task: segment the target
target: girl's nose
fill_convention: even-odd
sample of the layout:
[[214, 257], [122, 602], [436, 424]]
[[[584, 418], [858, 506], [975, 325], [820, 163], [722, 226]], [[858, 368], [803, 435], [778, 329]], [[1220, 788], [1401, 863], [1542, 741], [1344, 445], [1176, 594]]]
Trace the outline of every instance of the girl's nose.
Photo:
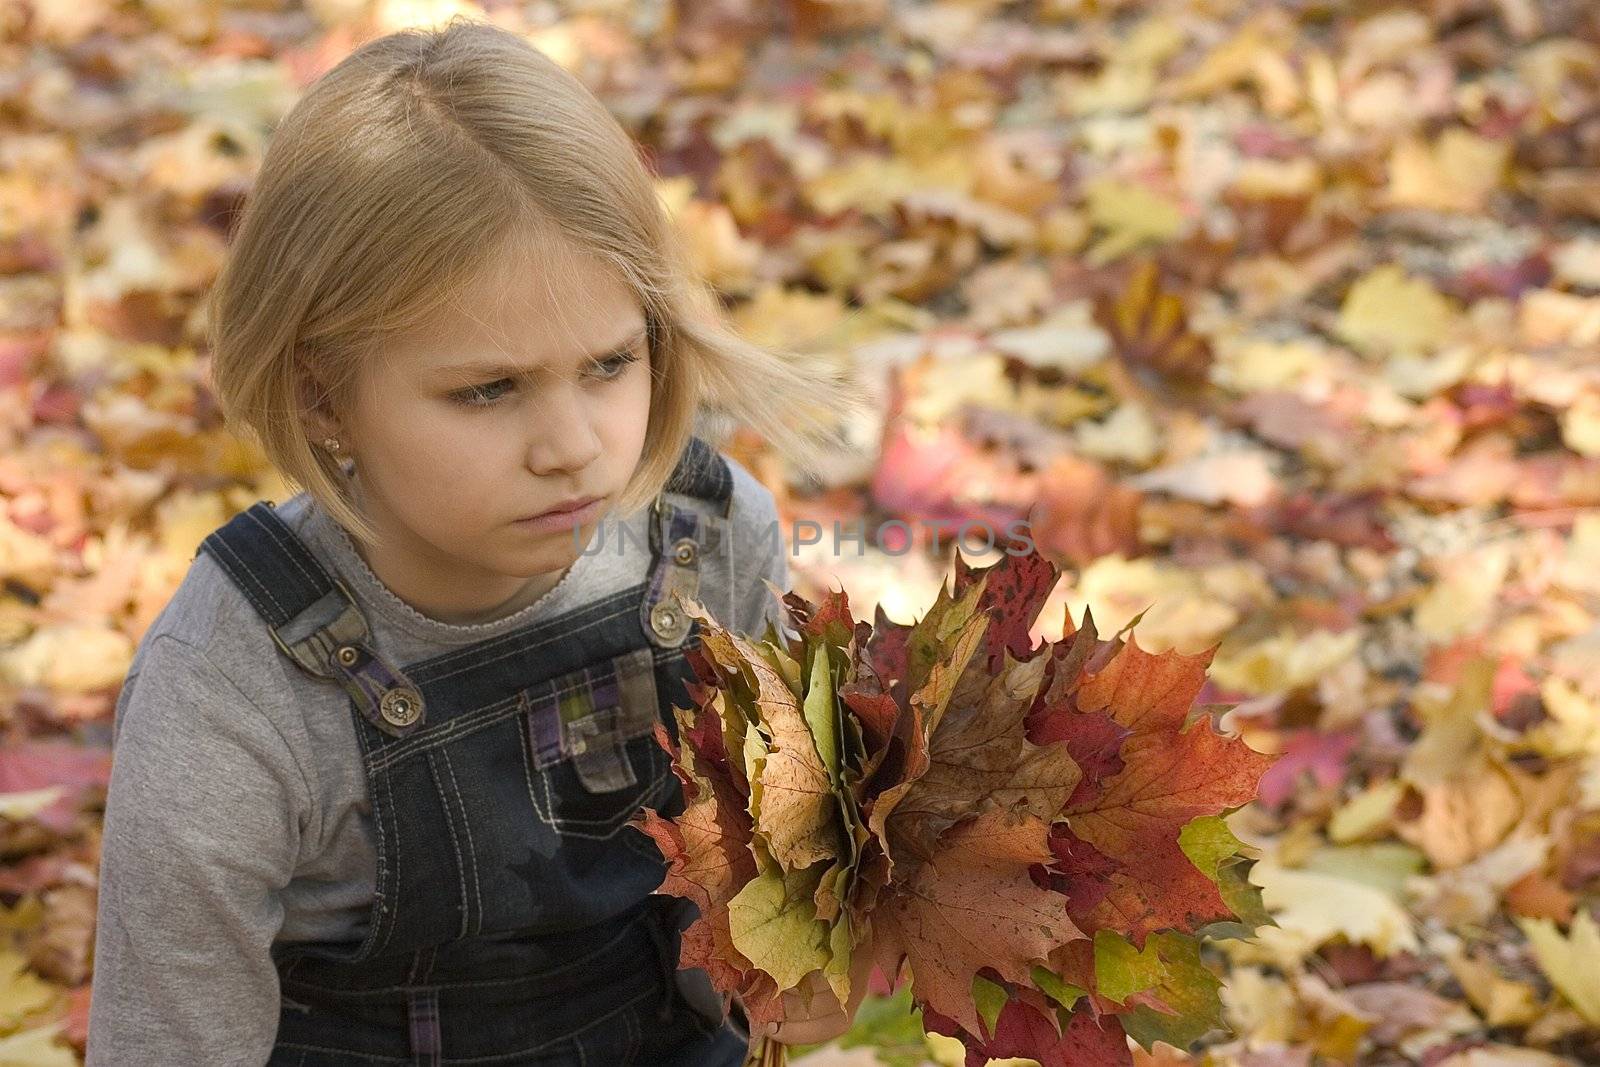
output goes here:
[[603, 453], [602, 441], [596, 430], [595, 413], [591, 411], [580, 389], [572, 388], [557, 388], [548, 392], [536, 415], [528, 455], [528, 467], [535, 474], [548, 475], [581, 471], [592, 465]]

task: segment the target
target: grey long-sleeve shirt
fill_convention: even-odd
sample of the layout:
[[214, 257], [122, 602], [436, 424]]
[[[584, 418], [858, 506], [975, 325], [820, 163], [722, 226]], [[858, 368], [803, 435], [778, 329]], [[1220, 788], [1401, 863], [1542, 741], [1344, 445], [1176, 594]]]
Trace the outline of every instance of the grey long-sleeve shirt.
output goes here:
[[[115, 708], [113, 762], [106, 803], [86, 1067], [259, 1067], [268, 1060], [276, 1036], [281, 992], [269, 949], [275, 941], [362, 940], [375, 891], [376, 853], [367, 786], [348, 698], [338, 686], [305, 673], [280, 655], [261, 619], [209, 554], [199, 552], [171, 600], [140, 641]], [[579, 557], [560, 584], [533, 603], [497, 620], [471, 625], [448, 624], [414, 611], [371, 572], [337, 523], [303, 491], [275, 509], [330, 572], [342, 577], [367, 617], [373, 639], [394, 661], [413, 662], [551, 617], [644, 580], [649, 563], [644, 511], [629, 518], [632, 534]], [[699, 599], [719, 621], [742, 633], [761, 633], [780, 608], [760, 578], [788, 589], [786, 550], [771, 492], [731, 458], [734, 481], [729, 550], [703, 556]]]

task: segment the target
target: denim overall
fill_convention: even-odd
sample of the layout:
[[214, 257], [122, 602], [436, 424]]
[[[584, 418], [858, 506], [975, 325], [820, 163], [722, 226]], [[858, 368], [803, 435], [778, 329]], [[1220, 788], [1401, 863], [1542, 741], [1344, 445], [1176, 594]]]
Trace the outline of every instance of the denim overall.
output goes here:
[[344, 583], [329, 575], [267, 502], [257, 503], [208, 536], [204, 544], [268, 624], [279, 649], [297, 665], [346, 689], [360, 742], [377, 842], [377, 892], [363, 942], [274, 944], [283, 997], [270, 1067], [330, 1067], [366, 1064], [470, 1064], [559, 1067], [739, 1067], [749, 1044], [736, 1010], [730, 1017], [702, 968], [677, 970], [679, 934], [698, 913], [692, 902], [653, 893], [665, 877], [666, 865], [652, 840], [624, 824], [643, 805], [673, 816], [684, 811], [682, 788], [652, 732], [658, 720], [676, 741], [673, 704], [688, 706], [686, 649], [700, 626], [674, 607], [670, 593], [696, 596], [699, 561], [724, 535], [733, 482], [725, 460], [695, 437], [650, 513], [651, 572], [645, 582], [543, 621], [414, 663], [392, 664], [371, 641], [366, 623]]

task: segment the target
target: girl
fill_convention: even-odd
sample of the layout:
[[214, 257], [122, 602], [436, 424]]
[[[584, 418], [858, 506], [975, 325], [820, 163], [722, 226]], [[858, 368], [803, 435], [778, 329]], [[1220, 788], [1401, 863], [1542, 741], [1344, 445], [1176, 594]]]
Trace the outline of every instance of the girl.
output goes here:
[[[685, 798], [652, 729], [688, 701], [686, 652], [696, 635], [674, 597], [696, 598], [736, 631], [759, 633], [778, 613], [762, 579], [788, 587], [773, 497], [751, 474], [693, 434], [703, 412], [759, 426], [791, 460], [814, 467], [830, 419], [860, 403], [847, 382], [795, 366], [718, 328], [627, 134], [575, 78], [510, 32], [458, 19], [440, 32], [403, 31], [367, 42], [313, 85], [277, 128], [211, 299], [214, 386], [231, 427], [251, 436], [300, 492], [277, 507], [260, 502], [211, 534], [136, 653], [116, 708], [114, 766], [106, 803], [88, 1067], [392, 1064], [739, 1065], [748, 1036], [700, 969], [677, 969], [679, 936], [694, 906], [653, 892], [666, 873], [658, 850], [626, 821], [643, 805], [678, 815]], [[859, 966], [852, 1003], [811, 1009], [793, 997], [780, 1041], [822, 1041], [846, 1029], [867, 977]]]

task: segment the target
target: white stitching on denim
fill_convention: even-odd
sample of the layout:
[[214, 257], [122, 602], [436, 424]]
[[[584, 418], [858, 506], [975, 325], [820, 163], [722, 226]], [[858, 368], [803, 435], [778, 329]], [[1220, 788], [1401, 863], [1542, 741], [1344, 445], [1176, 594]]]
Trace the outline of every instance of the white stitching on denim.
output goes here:
[[[535, 687], [529, 686], [519, 690], [518, 694], [454, 718], [414, 736], [385, 744], [381, 755], [373, 764], [373, 770], [388, 770], [403, 759], [409, 759], [438, 745], [496, 725], [507, 715], [520, 709], [520, 695]], [[657, 665], [653, 654], [635, 670], [639, 673], [651, 673], [652, 679]], [[581, 681], [559, 686], [554, 695], [565, 696], [580, 685]], [[648, 650], [642, 646], [612, 658], [619, 659]], [[581, 670], [557, 676], [549, 682], [580, 674]], [[682, 658], [681, 654], [664, 659], [661, 663], [670, 663]]]
[[232, 558], [240, 569], [236, 572], [232, 565], [226, 568], [239, 585], [257, 590], [282, 614], [289, 614], [287, 610], [272, 594], [270, 588], [260, 581], [250, 572], [246, 563], [224, 538], [218, 537], [214, 544]]
[[[465, 878], [465, 863], [455, 831], [455, 821], [447, 807], [445, 824], [454, 850], [460, 887], [462, 918], [458, 937], [467, 937], [469, 932], [470, 912], [469, 899]], [[437, 768], [430, 753], [429, 760], [430, 768], [436, 781], [438, 780]]]
[[[658, 779], [639, 778], [628, 807], [603, 818], [588, 819], [557, 815], [551, 793], [549, 777], [555, 767], [566, 761], [558, 761], [537, 769], [544, 800], [542, 805], [534, 798], [535, 811], [543, 822], [562, 835], [593, 840], [609, 840], [622, 830], [644, 799], [656, 786]], [[652, 721], [659, 721], [659, 694], [655, 684], [653, 654], [641, 668], [631, 671], [628, 676], [638, 676], [648, 683], [653, 709]], [[623, 741], [624, 758], [633, 763], [633, 755], [627, 750], [628, 738]], [[620, 697], [624, 674], [620, 669], [617, 676]], [[532, 747], [531, 726], [524, 726], [530, 740], [529, 751]], [[637, 649], [627, 655], [634, 655], [648, 649]], [[605, 832], [596, 832], [585, 828], [594, 828]], [[625, 803], [619, 796], [618, 803]]]
[[484, 913], [475, 847], [471, 836], [470, 823], [449, 756], [449, 747], [443, 747], [441, 752], [451, 783], [451, 789], [462, 817], [462, 828], [466, 839], [471, 862], [473, 893], [477, 909], [476, 930], [468, 930], [469, 934], [481, 932]]
[[[377, 767], [387, 769], [399, 761], [436, 746], [442, 742], [465, 736], [479, 728], [478, 719], [495, 713], [506, 711], [508, 706], [518, 702], [519, 696], [512, 696], [453, 718], [429, 731], [385, 745], [384, 754]], [[582, 682], [576, 682], [557, 691], [559, 696], [564, 696], [576, 689]]]
[[303, 544], [296, 542], [292, 544], [285, 541], [281, 530], [264, 521], [256, 514], [247, 509], [242, 514], [249, 520], [264, 530], [273, 541], [283, 549], [284, 554], [307, 581], [316, 586], [322, 586], [325, 582], [307, 569], [295, 551], [296, 546], [305, 551]]
[[467, 737], [498, 724], [502, 719], [517, 711], [517, 697], [509, 697], [439, 725], [430, 733], [426, 733], [386, 746], [384, 757], [376, 763], [375, 769], [386, 772], [392, 770], [396, 765], [447, 743]]
[[[607, 1021], [619, 1012], [629, 1011], [637, 1004], [652, 995], [653, 991], [648, 989], [629, 1000], [623, 1002], [611, 1011], [595, 1018], [588, 1024], [558, 1040], [572, 1041], [574, 1046], [582, 1057], [582, 1043], [579, 1036]], [[463, 1063], [490, 1063], [502, 1061], [506, 1056], [464, 1058], [456, 1062]], [[518, 1051], [517, 1055], [526, 1055], [548, 1047], [556, 1042], [552, 1041]]]
[[[391, 906], [388, 916], [388, 926], [381, 945], [374, 950], [374, 954], [383, 951], [392, 940], [397, 925], [398, 901]], [[378, 776], [382, 780], [385, 796], [385, 805], [389, 815], [386, 825], [393, 826], [393, 814], [395, 810], [391, 780], [389, 775], [383, 774]], [[398, 833], [395, 834], [391, 877], [394, 883], [399, 885], [400, 873], [400, 846]], [[387, 832], [383, 825], [378, 828], [381, 835]]]
[[[383, 886], [387, 860], [386, 836], [381, 821], [375, 820], [376, 851], [377, 855], [375, 895], [376, 900], [382, 900]], [[355, 729], [364, 764], [364, 776], [367, 780], [369, 796], [372, 788], [371, 749], [361, 720], [357, 719]], [[378, 929], [382, 922], [382, 917], [375, 907], [368, 910], [373, 922], [363, 943], [372, 944], [375, 952]], [[353, 709], [351, 713], [354, 719], [357, 714]]]
[[[574, 816], [555, 816], [551, 825], [565, 836], [579, 837], [591, 840], [608, 840], [621, 830], [653, 783], [641, 779], [630, 800], [630, 806], [625, 810], [618, 808], [619, 813], [606, 818], [585, 819]], [[587, 827], [606, 828], [606, 832], [600, 833], [579, 829]], [[548, 782], [546, 778], [545, 787], [548, 796]]]
[[[533, 760], [532, 751], [534, 743], [525, 704], [525, 690], [518, 702], [517, 712], [519, 723], [519, 739], [521, 743], [526, 785], [530, 802], [536, 814], [543, 823], [550, 825], [548, 812], [535, 794], [533, 782]], [[542, 782], [543, 776], [541, 772], [540, 777]]]
[[630, 1010], [623, 1014], [623, 1019], [627, 1032], [626, 1051], [624, 1057], [624, 1064], [631, 1065], [635, 1063], [642, 1044], [642, 1034], [636, 1011]]

